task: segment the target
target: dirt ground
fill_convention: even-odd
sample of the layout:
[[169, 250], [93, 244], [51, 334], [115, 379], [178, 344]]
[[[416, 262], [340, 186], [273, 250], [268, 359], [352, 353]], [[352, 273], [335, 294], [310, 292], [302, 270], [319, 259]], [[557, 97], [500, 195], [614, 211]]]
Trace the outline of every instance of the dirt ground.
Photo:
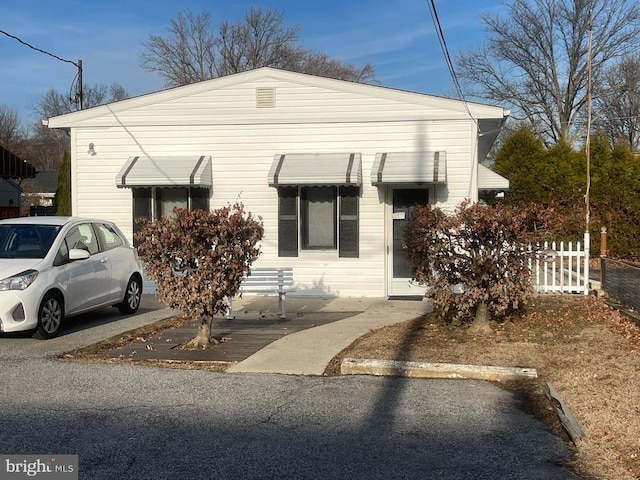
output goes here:
[[493, 334], [481, 337], [468, 335], [466, 327], [447, 325], [435, 314], [371, 332], [340, 353], [328, 367], [326, 374], [338, 374], [341, 358], [382, 359], [536, 368], [539, 379], [504, 386], [516, 390], [526, 398], [530, 410], [570, 441], [545, 395], [547, 382], [551, 382], [577, 420], [585, 434], [575, 444], [574, 468], [579, 477], [585, 479], [640, 479], [640, 329], [625, 316], [595, 297], [535, 296], [529, 303], [525, 317], [512, 318], [495, 325]]
[[[467, 326], [450, 326], [434, 314], [373, 331], [359, 339], [333, 359], [327, 368], [325, 375], [338, 375], [342, 358], [418, 361], [534, 368], [538, 371], [538, 379], [503, 385], [518, 394], [524, 408], [541, 418], [561, 435], [570, 440], [545, 394], [547, 381], [553, 385], [576, 418], [585, 435], [576, 441], [573, 467], [578, 477], [588, 480], [640, 480], [640, 328], [630, 319], [594, 296], [534, 296], [528, 304], [525, 316], [510, 318], [494, 325], [493, 333], [486, 336], [473, 336], [467, 333]], [[82, 350], [67, 354], [66, 358], [73, 361], [103, 361], [114, 362], [118, 360], [97, 360], [96, 354], [152, 333], [185, 325], [186, 319], [172, 318]], [[159, 366], [224, 371], [227, 365], [197, 362], [168, 364], [156, 362]]]

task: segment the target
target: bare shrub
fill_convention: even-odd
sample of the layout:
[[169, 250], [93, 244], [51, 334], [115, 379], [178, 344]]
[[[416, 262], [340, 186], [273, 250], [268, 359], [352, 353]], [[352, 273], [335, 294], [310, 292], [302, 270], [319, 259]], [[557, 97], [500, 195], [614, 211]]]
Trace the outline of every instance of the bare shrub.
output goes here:
[[264, 234], [262, 220], [245, 211], [242, 204], [237, 204], [212, 211], [175, 209], [173, 218], [163, 218], [151, 221], [141, 218], [141, 229], [136, 235], [139, 255], [144, 264], [146, 273], [156, 283], [158, 299], [166, 306], [182, 310], [185, 315], [199, 322], [198, 334], [189, 344], [194, 348], [205, 348], [211, 340], [210, 333], [213, 316], [224, 313], [227, 307], [227, 297], [232, 297], [238, 293], [242, 277], [247, 273], [251, 264], [258, 258], [260, 251], [258, 244]]
[[475, 326], [486, 330], [490, 316], [500, 317], [520, 309], [523, 301], [532, 291], [531, 279], [527, 260], [529, 253], [527, 249], [528, 243], [538, 240], [543, 236], [553, 218], [551, 210], [537, 205], [518, 207], [500, 205], [492, 206], [466, 201], [459, 205], [453, 214], [449, 214], [434, 206], [417, 207], [406, 234], [406, 245], [415, 280], [428, 286], [426, 295], [433, 300], [434, 308], [450, 319], [461, 320], [475, 317]]

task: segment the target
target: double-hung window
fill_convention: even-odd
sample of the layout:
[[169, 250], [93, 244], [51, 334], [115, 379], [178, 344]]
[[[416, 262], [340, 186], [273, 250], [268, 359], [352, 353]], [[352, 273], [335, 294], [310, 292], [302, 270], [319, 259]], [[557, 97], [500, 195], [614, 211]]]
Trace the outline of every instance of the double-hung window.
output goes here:
[[359, 257], [359, 227], [358, 212], [360, 188], [352, 186], [296, 186], [296, 187], [278, 187], [279, 204], [278, 215], [278, 254], [282, 257], [298, 257], [299, 251], [312, 250], [337, 251], [339, 257]]
[[338, 257], [359, 257], [359, 202], [362, 179], [361, 155], [357, 153], [295, 153], [275, 155], [268, 176], [269, 185], [276, 188], [278, 193], [278, 256], [283, 257], [296, 257], [304, 251], [335, 251]]
[[174, 208], [184, 208], [190, 210], [204, 209], [209, 211], [209, 202], [212, 183], [212, 174], [211, 157], [204, 155], [189, 155], [185, 156], [131, 156], [120, 170], [116, 177], [116, 187], [121, 188], [130, 188], [132, 192], [132, 206], [133, 230], [135, 234], [140, 228], [135, 219], [142, 218], [152, 220], [164, 217], [172, 217]]
[[132, 188], [133, 198], [133, 228], [135, 234], [139, 229], [139, 225], [135, 220], [142, 217], [151, 220], [157, 219], [163, 217], [172, 218], [174, 208], [184, 208], [190, 210], [196, 210], [198, 209], [209, 210], [209, 203], [210, 189], [202, 187], [137, 187]]
[[133, 218], [143, 217], [151, 220], [163, 217], [173, 217], [173, 208], [182, 208], [190, 210], [204, 209], [209, 210], [209, 188], [189, 187], [172, 187], [168, 188], [158, 187], [142, 187], [138, 188], [132, 188], [133, 194]]

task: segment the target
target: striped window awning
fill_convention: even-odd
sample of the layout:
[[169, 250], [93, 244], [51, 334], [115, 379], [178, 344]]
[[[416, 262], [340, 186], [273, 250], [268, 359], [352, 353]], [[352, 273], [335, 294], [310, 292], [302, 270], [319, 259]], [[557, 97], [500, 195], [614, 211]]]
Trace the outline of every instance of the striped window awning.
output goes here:
[[360, 186], [362, 182], [361, 153], [303, 153], [301, 154], [276, 154], [268, 174], [268, 182], [270, 186], [298, 186], [302, 185], [309, 186]]
[[116, 177], [116, 186], [120, 188], [130, 187], [153, 186], [175, 187], [186, 186], [195, 186], [210, 187], [212, 183], [212, 169], [210, 156], [161, 156], [157, 157], [139, 156], [129, 157], [129, 158]]
[[494, 191], [496, 192], [508, 190], [510, 183], [508, 179], [491, 170], [480, 164], [478, 166], [478, 191]]
[[446, 152], [442, 151], [436, 151], [434, 152], [399, 152], [377, 153], [371, 173], [371, 182], [373, 185], [403, 183], [413, 183], [446, 184]]

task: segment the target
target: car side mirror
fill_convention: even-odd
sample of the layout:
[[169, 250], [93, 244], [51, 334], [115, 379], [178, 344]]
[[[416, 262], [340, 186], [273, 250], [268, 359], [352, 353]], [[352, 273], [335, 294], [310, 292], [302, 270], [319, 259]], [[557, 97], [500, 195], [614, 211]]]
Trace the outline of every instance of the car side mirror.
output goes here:
[[75, 248], [73, 248], [69, 250], [69, 260], [73, 261], [86, 259], [90, 257], [90, 253], [87, 250]]

